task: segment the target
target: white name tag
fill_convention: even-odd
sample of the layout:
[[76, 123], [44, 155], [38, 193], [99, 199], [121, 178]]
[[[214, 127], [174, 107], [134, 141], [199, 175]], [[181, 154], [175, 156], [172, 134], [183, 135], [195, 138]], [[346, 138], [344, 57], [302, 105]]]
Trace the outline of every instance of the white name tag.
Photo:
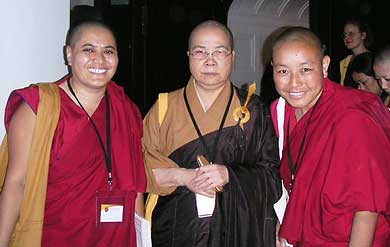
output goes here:
[[100, 222], [122, 222], [123, 220], [123, 205], [107, 204], [102, 204], [101, 207], [100, 218]]
[[211, 217], [213, 213], [215, 206], [215, 196], [211, 198], [198, 194], [196, 194], [196, 202], [198, 214], [199, 219], [200, 218]]

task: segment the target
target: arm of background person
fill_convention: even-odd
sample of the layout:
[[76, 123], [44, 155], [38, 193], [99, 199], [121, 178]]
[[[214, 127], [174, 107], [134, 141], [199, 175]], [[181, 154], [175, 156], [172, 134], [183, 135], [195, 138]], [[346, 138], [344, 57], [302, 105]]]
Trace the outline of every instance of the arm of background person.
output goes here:
[[349, 247], [366, 247], [372, 246], [373, 241], [375, 234], [376, 227], [378, 215], [379, 214], [367, 211], [357, 211], [354, 216], [351, 233]]
[[10, 122], [8, 133], [9, 161], [7, 173], [2, 191], [0, 195], [0, 246], [7, 246], [12, 233], [16, 224], [19, 214], [23, 199], [24, 189], [28, 166], [28, 159], [36, 120], [36, 116], [31, 109], [26, 103], [22, 103], [15, 112]]

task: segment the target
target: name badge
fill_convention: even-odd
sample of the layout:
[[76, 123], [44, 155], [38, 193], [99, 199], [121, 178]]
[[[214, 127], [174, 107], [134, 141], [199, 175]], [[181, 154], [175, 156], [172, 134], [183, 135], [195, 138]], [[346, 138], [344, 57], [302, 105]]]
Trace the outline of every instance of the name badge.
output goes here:
[[122, 222], [123, 220], [123, 205], [107, 204], [103, 204], [101, 205], [100, 218], [100, 222]]
[[129, 207], [127, 198], [128, 192], [119, 190], [112, 191], [97, 191], [96, 196], [96, 221], [97, 227], [101, 227], [114, 225], [121, 224], [127, 224], [129, 216], [127, 211], [129, 211]]
[[199, 218], [211, 217], [213, 214], [215, 206], [215, 196], [211, 198], [209, 197], [204, 196], [200, 194], [195, 194], [196, 196], [196, 204]]

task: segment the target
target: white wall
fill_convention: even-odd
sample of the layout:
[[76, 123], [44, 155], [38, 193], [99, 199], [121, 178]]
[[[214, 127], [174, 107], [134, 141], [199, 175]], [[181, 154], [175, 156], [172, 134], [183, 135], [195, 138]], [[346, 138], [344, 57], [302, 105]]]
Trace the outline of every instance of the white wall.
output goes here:
[[33, 82], [55, 81], [63, 76], [67, 71], [63, 58], [62, 50], [65, 40], [66, 32], [69, 26], [70, 3], [69, 0], [42, 0], [38, 1], [24, 0], [8, 0], [1, 3], [0, 24], [2, 32], [0, 42], [0, 56], [1, 60], [0, 73], [0, 136], [1, 140], [5, 132], [3, 119], [6, 102], [9, 94], [13, 89], [23, 87]]

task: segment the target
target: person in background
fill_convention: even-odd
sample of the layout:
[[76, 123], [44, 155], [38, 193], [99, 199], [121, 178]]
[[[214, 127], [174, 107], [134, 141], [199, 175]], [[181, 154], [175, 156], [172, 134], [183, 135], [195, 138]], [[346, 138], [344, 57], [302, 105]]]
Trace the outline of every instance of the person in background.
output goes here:
[[354, 59], [350, 65], [350, 69], [353, 80], [357, 84], [359, 89], [370, 92], [380, 97], [382, 101], [386, 104], [388, 94], [383, 90], [378, 82], [375, 78], [373, 67], [373, 63], [374, 57], [373, 53], [368, 52], [357, 55]]
[[142, 136], [142, 118], [135, 104], [125, 95], [123, 90], [111, 80], [117, 69], [118, 61], [116, 41], [110, 28], [102, 23], [90, 21], [82, 23], [70, 29], [68, 33], [66, 47], [66, 60], [71, 69], [71, 73], [55, 83], [46, 83], [13, 91], [8, 101], [5, 114], [5, 123], [7, 135], [1, 149], [0, 180], [1, 187], [0, 202], [0, 246], [112, 246], [136, 246], [134, 219], [135, 210], [141, 217], [144, 213], [143, 202], [143, 193], [146, 188], [146, 179], [142, 156], [141, 140]]
[[357, 88], [357, 84], [353, 80], [351, 77], [351, 74], [349, 70], [349, 65], [355, 56], [365, 52], [369, 52], [373, 43], [373, 36], [370, 28], [367, 24], [360, 20], [355, 18], [351, 18], [346, 21], [344, 25], [342, 37], [346, 48], [353, 53], [340, 61], [340, 84], [346, 86], [350, 87]]
[[382, 48], [383, 49], [378, 50], [375, 56], [373, 68], [375, 73], [375, 77], [378, 82], [382, 88], [387, 94], [388, 95], [386, 101], [385, 99], [385, 104], [390, 110], [390, 45], [388, 45]]
[[[164, 104], [159, 99], [144, 119], [144, 136], [143, 140], [144, 156], [148, 179], [148, 191], [159, 194], [152, 216], [152, 244], [160, 247], [231, 246], [239, 247], [252, 246], [274, 246], [276, 217], [272, 204], [280, 198], [281, 186], [279, 176], [279, 163], [277, 142], [269, 112], [258, 96], [252, 95], [254, 88], [250, 86], [248, 92], [234, 87], [230, 80], [235, 54], [231, 31], [224, 25], [215, 21], [207, 21], [198, 25], [192, 32], [189, 39], [188, 53], [191, 76], [186, 87], [167, 94], [166, 114], [161, 114]], [[197, 155], [202, 155], [212, 164], [199, 167], [197, 161]], [[149, 202], [145, 212], [149, 213]]]
[[281, 34], [273, 46], [272, 60], [275, 86], [281, 97], [273, 103], [271, 112], [278, 136], [284, 140], [283, 153], [281, 161], [281, 177], [290, 197], [279, 232], [279, 236], [282, 246], [286, 246], [287, 242], [296, 246], [360, 246], [367, 246], [383, 247], [390, 246], [390, 162], [390, 113], [376, 95], [359, 90], [348, 89], [327, 79], [330, 57], [324, 55], [320, 39], [309, 29], [302, 27], [294, 27]]

